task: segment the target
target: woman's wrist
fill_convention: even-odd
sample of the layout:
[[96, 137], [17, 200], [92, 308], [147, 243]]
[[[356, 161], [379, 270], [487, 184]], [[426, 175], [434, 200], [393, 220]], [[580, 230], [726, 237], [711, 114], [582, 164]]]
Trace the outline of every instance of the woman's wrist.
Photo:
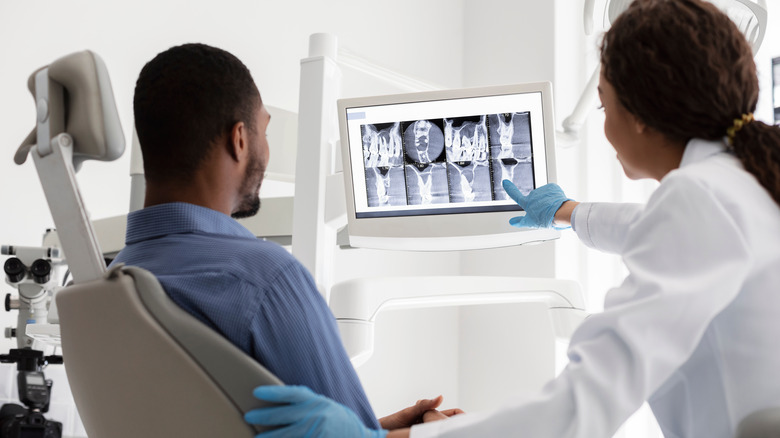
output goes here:
[[556, 212], [554, 216], [554, 225], [559, 226], [571, 226], [571, 220], [573, 212], [577, 205], [579, 205], [579, 202], [573, 201], [565, 201], [561, 206]]

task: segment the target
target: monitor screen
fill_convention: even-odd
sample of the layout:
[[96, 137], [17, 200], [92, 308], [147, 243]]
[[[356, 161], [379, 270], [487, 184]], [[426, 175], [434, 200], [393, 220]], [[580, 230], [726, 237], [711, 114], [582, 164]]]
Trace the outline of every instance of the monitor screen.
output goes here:
[[557, 237], [555, 232], [512, 229], [506, 221], [523, 210], [503, 192], [502, 180], [511, 179], [524, 193], [554, 180], [554, 124], [552, 118], [551, 86], [548, 82], [473, 89], [451, 90], [339, 100], [339, 111], [350, 239], [351, 246], [421, 250], [464, 249], [505, 246]]

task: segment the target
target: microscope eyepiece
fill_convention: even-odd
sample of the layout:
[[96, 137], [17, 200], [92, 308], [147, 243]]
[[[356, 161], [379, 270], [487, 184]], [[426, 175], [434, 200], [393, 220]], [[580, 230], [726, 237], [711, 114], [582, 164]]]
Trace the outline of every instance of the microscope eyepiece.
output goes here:
[[42, 259], [37, 259], [31, 264], [30, 269], [31, 273], [35, 282], [39, 284], [43, 284], [48, 282], [50, 278], [51, 268], [51, 264], [48, 260]]
[[11, 257], [6, 260], [4, 264], [4, 271], [9, 281], [10, 282], [15, 283], [20, 281], [24, 279], [26, 275], [26, 267], [20, 259], [16, 257]]

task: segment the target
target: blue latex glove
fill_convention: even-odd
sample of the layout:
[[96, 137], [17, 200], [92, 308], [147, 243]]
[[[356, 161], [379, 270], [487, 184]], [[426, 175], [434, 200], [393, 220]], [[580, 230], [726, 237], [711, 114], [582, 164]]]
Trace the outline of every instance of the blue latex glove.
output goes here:
[[528, 195], [523, 195], [521, 191], [509, 180], [503, 180], [502, 184], [507, 194], [521, 207], [525, 210], [526, 215], [512, 218], [509, 222], [511, 225], [520, 228], [554, 228], [560, 230], [565, 229], [570, 227], [563, 227], [561, 228], [553, 226], [554, 216], [563, 203], [572, 199], [567, 198], [562, 189], [556, 184], [550, 183], [531, 191]]
[[315, 393], [305, 386], [275, 386], [259, 386], [252, 392], [256, 398], [282, 405], [261, 408], [250, 411], [245, 414], [245, 421], [251, 424], [269, 426], [285, 426], [277, 429], [256, 435], [257, 438], [303, 437], [366, 438], [384, 438], [388, 431], [368, 429], [352, 410], [328, 398]]

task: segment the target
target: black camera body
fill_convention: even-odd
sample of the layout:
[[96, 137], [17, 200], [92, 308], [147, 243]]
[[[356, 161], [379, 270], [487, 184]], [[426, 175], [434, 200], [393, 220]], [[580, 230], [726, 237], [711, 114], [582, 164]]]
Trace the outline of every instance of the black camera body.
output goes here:
[[62, 423], [45, 419], [42, 413], [29, 410], [21, 405], [5, 404], [0, 411], [0, 437], [5, 438], [60, 438], [62, 434]]
[[9, 363], [17, 363], [17, 376], [19, 399], [25, 406], [14, 404], [4, 404], [0, 409], [0, 438], [62, 438], [62, 423], [46, 419], [43, 414], [48, 411], [51, 391], [52, 381], [46, 379], [42, 371], [42, 365], [50, 363], [62, 363], [61, 356], [52, 356], [44, 357], [42, 352], [29, 349], [12, 349], [8, 355], [0, 355], [0, 362]]

